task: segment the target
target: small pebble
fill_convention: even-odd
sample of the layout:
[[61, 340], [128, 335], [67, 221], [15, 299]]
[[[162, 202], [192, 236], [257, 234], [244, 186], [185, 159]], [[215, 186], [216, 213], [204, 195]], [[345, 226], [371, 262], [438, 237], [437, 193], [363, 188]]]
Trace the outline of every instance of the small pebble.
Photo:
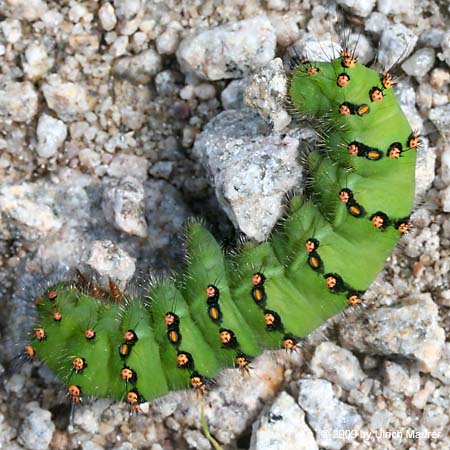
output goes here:
[[99, 17], [101, 25], [104, 30], [109, 31], [113, 30], [116, 25], [117, 21], [114, 8], [109, 2], [105, 2], [107, 3], [103, 3], [98, 12]]
[[25, 406], [27, 410], [26, 416], [21, 428], [20, 434], [18, 438], [19, 442], [26, 448], [32, 450], [47, 450], [52, 438], [53, 433], [55, 429], [55, 426], [52, 420], [50, 411], [40, 408], [36, 402], [31, 402]]
[[435, 59], [435, 52], [432, 48], [426, 47], [418, 50], [409, 57], [401, 66], [404, 71], [411, 76], [421, 77], [428, 73], [434, 65]]
[[125, 78], [136, 83], [149, 83], [153, 78], [161, 69], [161, 58], [157, 52], [152, 48], [150, 48], [137, 55], [123, 57], [115, 62], [114, 67], [114, 72], [117, 77], [121, 78]]
[[204, 79], [217, 80], [228, 78], [239, 78], [269, 61], [274, 57], [276, 41], [276, 37], [273, 27], [266, 16], [260, 16], [244, 20], [192, 34], [184, 39], [180, 44], [177, 51], [177, 58], [181, 68], [185, 72], [191, 72]]
[[87, 264], [99, 274], [99, 281], [103, 288], [107, 289], [109, 285], [109, 280], [111, 279], [118, 284], [121, 289], [125, 288], [126, 284], [134, 274], [135, 270], [135, 259], [114, 243], [108, 240], [97, 240], [92, 242], [87, 261]]
[[337, 4], [338, 4], [351, 12], [351, 13], [361, 17], [367, 17], [371, 13], [375, 6], [376, 0], [337, 0]]
[[57, 151], [61, 146], [66, 138], [67, 134], [67, 128], [64, 122], [44, 113], [40, 116], [36, 132], [38, 140], [37, 148], [37, 152], [40, 157], [47, 158], [54, 156]]

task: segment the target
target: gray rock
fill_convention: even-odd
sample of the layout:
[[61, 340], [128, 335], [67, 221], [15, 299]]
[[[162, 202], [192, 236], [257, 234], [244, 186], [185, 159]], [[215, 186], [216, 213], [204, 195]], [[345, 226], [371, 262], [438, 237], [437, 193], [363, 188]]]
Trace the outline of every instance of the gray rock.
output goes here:
[[440, 132], [444, 135], [450, 136], [450, 104], [445, 105], [437, 107], [430, 110], [429, 115], [429, 119], [433, 122]]
[[[203, 433], [198, 430], [188, 430], [183, 433], [183, 438], [188, 444], [190, 448], [200, 450], [211, 450], [211, 445], [210, 443]], [[132, 450], [134, 449], [129, 449]]]
[[150, 179], [144, 184], [145, 190], [145, 213], [148, 226], [148, 241], [153, 249], [163, 248], [168, 248], [171, 242], [173, 242], [176, 236], [179, 236], [185, 222], [188, 218], [192, 216], [192, 212], [187, 207], [180, 193], [167, 181]]
[[407, 15], [411, 14], [412, 10], [414, 9], [413, 4], [410, 0], [377, 0], [377, 10], [386, 15], [398, 15], [402, 14]]
[[420, 410], [424, 408], [429, 399], [431, 394], [435, 391], [436, 387], [436, 384], [431, 381], [426, 381], [424, 388], [419, 391], [412, 397], [411, 402], [414, 407]]
[[416, 105], [416, 98], [415, 89], [409, 82], [401, 80], [394, 85], [394, 90], [397, 97], [400, 103], [401, 107], [407, 118], [410, 125], [413, 130], [423, 130], [423, 121], [420, 115], [417, 110]]
[[356, 389], [366, 376], [361, 369], [358, 359], [348, 350], [342, 348], [331, 342], [322, 342], [315, 350], [311, 363], [311, 369], [313, 374], [319, 378], [324, 378], [338, 385], [347, 390]]
[[193, 151], [210, 173], [220, 203], [236, 226], [248, 236], [260, 241], [266, 238], [282, 213], [282, 201], [286, 192], [296, 185], [301, 175], [301, 170], [296, 160], [300, 139], [291, 135], [267, 134], [267, 125], [251, 110], [228, 110], [221, 113], [208, 123], [201, 134], [197, 136]]
[[113, 30], [117, 22], [117, 20], [114, 7], [108, 1], [102, 5], [98, 11], [98, 14], [101, 25], [104, 30], [108, 31]]
[[227, 86], [221, 93], [221, 99], [222, 105], [224, 109], [241, 109], [245, 106], [243, 98], [245, 90], [249, 82], [248, 77], [240, 79], [232, 80]]
[[450, 68], [450, 30], [447, 30], [445, 34], [443, 36], [440, 44], [442, 48], [442, 55], [441, 59], [442, 59], [442, 57]]
[[443, 383], [450, 386], [450, 343], [447, 342], [445, 345], [443, 357], [439, 361], [436, 367], [431, 373], [432, 377], [439, 379]]
[[148, 175], [147, 173], [149, 164], [148, 160], [146, 158], [131, 154], [120, 152], [115, 156], [111, 162], [108, 167], [107, 174], [113, 177], [120, 178], [127, 175], [130, 175], [142, 181], [146, 179]]
[[10, 6], [13, 16], [18, 17], [27, 21], [34, 21], [42, 17], [46, 12], [48, 8], [46, 2], [43, 0], [9, 0], [8, 3]]
[[[9, 425], [4, 414], [0, 412], [0, 448], [4, 448], [9, 450], [14, 448], [12, 441], [16, 439], [17, 435], [17, 430]], [[2, 372], [2, 376], [4, 376], [3, 374]]]
[[372, 44], [369, 40], [364, 34], [356, 33], [350, 33], [347, 40], [346, 44], [347, 48], [351, 50], [355, 49], [355, 54], [357, 57], [359, 62], [363, 64], [367, 64], [374, 59], [375, 52]]
[[421, 77], [430, 71], [434, 64], [435, 60], [435, 53], [434, 49], [427, 47], [418, 50], [409, 57], [401, 66], [406, 73], [411, 76]]
[[430, 404], [425, 406], [420, 423], [421, 427], [427, 431], [441, 434], [448, 430], [449, 417], [447, 412], [442, 406]]
[[27, 81], [25, 82], [8, 82], [4, 85], [0, 85], [0, 120], [10, 120], [16, 122], [28, 122], [36, 115], [38, 108], [38, 95], [32, 83]]
[[22, 31], [21, 22], [16, 19], [5, 19], [0, 24], [0, 28], [4, 37], [5, 41], [11, 44], [16, 44], [22, 37]]
[[274, 15], [268, 16], [274, 28], [276, 35], [277, 45], [283, 48], [286, 48], [295, 43], [299, 39], [300, 35], [299, 23], [301, 22], [302, 18], [301, 14], [296, 13], [292, 12], [292, 13], [280, 15]]
[[389, 19], [383, 14], [379, 12], [375, 11], [365, 20], [364, 28], [367, 32], [372, 33], [378, 36], [382, 33], [384, 29], [388, 27], [390, 23]]
[[276, 39], [276, 34], [267, 16], [258, 16], [253, 18], [240, 21], [196, 33], [183, 39], [178, 48], [176, 55], [181, 68], [185, 72], [190, 72], [204, 79], [217, 80], [231, 78], [239, 78], [254, 71], [258, 67], [273, 59], [275, 53]]
[[435, 369], [442, 355], [445, 341], [445, 333], [438, 323], [439, 319], [437, 307], [428, 293], [423, 293], [402, 302], [404, 306], [392, 307], [385, 307], [365, 312], [363, 320], [350, 317], [339, 326], [339, 338], [343, 346], [355, 351], [389, 356], [400, 355], [418, 362], [420, 370], [424, 372], [430, 372]]
[[275, 58], [255, 73], [245, 91], [244, 98], [244, 102], [248, 105], [256, 109], [257, 111], [265, 121], [272, 125], [274, 131], [280, 131], [288, 126], [292, 119], [284, 107], [285, 100], [287, 93], [287, 78], [281, 58]]
[[107, 290], [110, 279], [117, 283], [121, 289], [125, 288], [126, 284], [133, 277], [135, 270], [135, 259], [122, 249], [112, 242], [108, 240], [98, 240], [92, 242], [92, 246], [89, 251], [87, 263], [98, 275], [100, 284]]
[[435, 48], [440, 47], [444, 36], [444, 30], [437, 28], [431, 28], [423, 30], [419, 37], [419, 42], [424, 45]]
[[38, 140], [37, 148], [37, 152], [40, 157], [47, 158], [54, 156], [65, 140], [67, 135], [67, 128], [64, 122], [44, 113], [40, 117], [38, 123], [36, 132]]
[[42, 236], [55, 231], [61, 228], [62, 224], [61, 220], [57, 217], [53, 210], [54, 198], [47, 192], [41, 194], [34, 184], [30, 183], [23, 183], [18, 185], [4, 185], [0, 190], [0, 212], [4, 215], [9, 218], [8, 222], [15, 227], [18, 232], [27, 239], [35, 240]]
[[342, 49], [340, 45], [334, 42], [331, 36], [327, 35], [318, 38], [316, 34], [307, 32], [292, 46], [291, 50], [295, 53], [312, 61], [329, 61], [334, 58], [338, 57]]
[[65, 121], [69, 121], [78, 118], [91, 109], [91, 103], [89, 99], [86, 87], [76, 83], [63, 81], [60, 76], [56, 74], [53, 74], [48, 77], [47, 82], [42, 85], [42, 90], [47, 104], [50, 109], [54, 110], [61, 119]]
[[431, 187], [434, 181], [435, 168], [436, 164], [436, 154], [435, 149], [428, 148], [428, 141], [424, 138], [422, 138], [422, 146], [419, 150], [417, 155], [416, 170], [415, 176], [416, 180], [416, 184], [415, 195], [416, 199], [422, 199]]
[[78, 158], [81, 165], [82, 166], [89, 169], [93, 169], [101, 164], [101, 157], [99, 153], [89, 148], [83, 148], [78, 154]]
[[337, 4], [338, 4], [351, 12], [351, 13], [361, 17], [367, 17], [372, 11], [375, 6], [375, 0], [364, 0], [360, 1], [356, 0], [337, 0]]
[[116, 77], [121, 78], [125, 78], [135, 83], [140, 83], [142, 84], [149, 83], [153, 78], [161, 69], [161, 56], [152, 48], [148, 48], [148, 49], [135, 56], [128, 56], [121, 58], [115, 62], [113, 70]]
[[19, 442], [26, 448], [32, 450], [47, 450], [51, 440], [55, 427], [55, 426], [51, 419], [51, 415], [50, 411], [40, 408], [37, 402], [32, 402], [26, 405], [28, 413], [22, 425], [19, 437], [18, 438]]
[[126, 233], [144, 238], [147, 236], [147, 226], [144, 215], [144, 188], [142, 182], [131, 176], [127, 176], [118, 180], [112, 180], [104, 189], [102, 207], [104, 213], [107, 220], [118, 229]]
[[[353, 442], [354, 437], [350, 431], [357, 430], [362, 426], [363, 421], [355, 408], [337, 399], [333, 391], [332, 384], [327, 381], [320, 379], [303, 379], [299, 381], [299, 396], [298, 401], [302, 409], [305, 410], [308, 423], [315, 431], [317, 444], [321, 447], [332, 450], [339, 450], [347, 444]], [[340, 432], [344, 435], [340, 438], [334, 434]]]
[[160, 55], [169, 54], [174, 54], [177, 48], [179, 40], [179, 34], [177, 28], [173, 26], [169, 26], [164, 32], [160, 34], [156, 40], [156, 47]]
[[[276, 396], [285, 380], [286, 369], [293, 364], [298, 368], [302, 363], [302, 355], [300, 351], [290, 354], [283, 350], [276, 353], [266, 352], [252, 361], [249, 376], [245, 376], [237, 369], [224, 369], [217, 378], [216, 385], [208, 394], [209, 401], [205, 406], [205, 415], [209, 425], [211, 433], [223, 444], [229, 444], [253, 422], [256, 413], [261, 410], [262, 406], [267, 403]], [[181, 403], [174, 413], [175, 418], [182, 418], [186, 416], [185, 404], [187, 403], [185, 397], [181, 397]], [[195, 403], [190, 407], [194, 417], [198, 417], [198, 407]]]
[[397, 393], [401, 393], [408, 397], [410, 397], [420, 390], [420, 377], [418, 371], [413, 369], [408, 370], [408, 368], [392, 361], [385, 361], [384, 366], [384, 380], [387, 387]]
[[379, 45], [378, 59], [383, 68], [390, 70], [395, 64], [398, 64], [408, 56], [413, 50], [418, 39], [416, 35], [411, 30], [399, 23], [387, 26], [389, 27], [383, 29]]
[[292, 397], [285, 392], [282, 392], [267, 411], [253, 427], [252, 437], [249, 450], [284, 450], [288, 449], [303, 450], [319, 450], [311, 430], [305, 422], [305, 414]]
[[28, 79], [36, 80], [46, 75], [47, 72], [50, 68], [54, 62], [53, 58], [49, 57], [44, 46], [42, 45], [38, 45], [35, 43], [31, 43], [27, 48], [25, 52], [25, 59], [23, 63], [23, 67]]

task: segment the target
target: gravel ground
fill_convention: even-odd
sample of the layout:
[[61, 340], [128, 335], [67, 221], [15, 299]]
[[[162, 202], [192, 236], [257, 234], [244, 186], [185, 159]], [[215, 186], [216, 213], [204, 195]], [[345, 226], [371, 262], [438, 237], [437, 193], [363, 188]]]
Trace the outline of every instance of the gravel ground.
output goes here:
[[[72, 410], [61, 386], [45, 366], [18, 359], [35, 316], [33, 297], [54, 281], [68, 276], [76, 268], [94, 274], [102, 285], [112, 276], [121, 285], [139, 291], [150, 273], [155, 277], [181, 267], [183, 259], [182, 224], [190, 217], [202, 217], [227, 248], [237, 239], [239, 230], [258, 240], [263, 239], [281, 214], [284, 193], [301, 188], [302, 173], [295, 151], [315, 141], [310, 129], [287, 115], [282, 103], [287, 55], [293, 48], [313, 58], [333, 55], [333, 42], [358, 43], [359, 60], [394, 70], [399, 79], [396, 89], [411, 124], [424, 135], [417, 171], [417, 202], [413, 231], [402, 241], [367, 294], [367, 307], [337, 318], [309, 337], [301, 352], [262, 354], [248, 380], [226, 369], [203, 401], [210, 431], [225, 449], [450, 449], [449, 423], [450, 409], [450, 285], [448, 276], [450, 260], [450, 169], [449, 124], [450, 11], [446, 0], [346, 0], [186, 1], [131, 0], [101, 1], [0, 0], [0, 288], [1, 302], [0, 333], [0, 449], [152, 449], [211, 449], [200, 423], [201, 402], [190, 392], [173, 393], [151, 405], [144, 404], [140, 414], [130, 415], [125, 405], [93, 399]], [[254, 189], [263, 172], [266, 180]], [[239, 182], [239, 195], [231, 188]]]

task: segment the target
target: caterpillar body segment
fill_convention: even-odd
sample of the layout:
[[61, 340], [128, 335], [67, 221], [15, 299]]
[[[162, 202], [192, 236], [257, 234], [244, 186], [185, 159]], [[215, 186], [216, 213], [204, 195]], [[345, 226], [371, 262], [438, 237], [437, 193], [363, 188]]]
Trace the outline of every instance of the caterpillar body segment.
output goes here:
[[413, 206], [415, 161], [419, 138], [411, 129], [393, 92], [390, 74], [380, 74], [360, 64], [347, 52], [330, 62], [303, 62], [293, 71], [289, 88], [289, 100], [300, 113], [317, 118], [318, 134], [323, 137], [319, 147], [308, 155], [307, 164], [312, 186], [303, 196], [294, 196], [287, 205], [287, 213], [268, 241], [260, 244], [246, 242], [236, 254], [226, 255], [210, 233], [200, 223], [190, 223], [187, 234], [187, 267], [177, 277], [156, 282], [146, 294], [146, 299], [129, 298], [114, 286], [110, 296], [86, 282], [83, 286], [58, 283], [37, 301], [39, 318], [23, 356], [42, 360], [66, 383], [70, 399], [77, 404], [89, 396], [113, 398], [126, 401], [134, 411], [142, 401], [150, 401], [171, 391], [191, 387], [201, 396], [208, 388], [210, 382], [223, 367], [236, 367], [245, 375], [251, 375], [251, 360], [265, 349], [296, 349], [300, 340], [328, 319], [346, 308], [360, 304], [364, 293], [383, 266], [402, 234], [408, 230], [410, 214]]

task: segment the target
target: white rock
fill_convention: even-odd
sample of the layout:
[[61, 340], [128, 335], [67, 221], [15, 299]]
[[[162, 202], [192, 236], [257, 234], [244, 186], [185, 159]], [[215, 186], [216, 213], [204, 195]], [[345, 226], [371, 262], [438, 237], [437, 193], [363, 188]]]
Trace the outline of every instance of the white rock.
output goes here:
[[286, 48], [295, 43], [299, 38], [300, 34], [300, 30], [298, 24], [301, 20], [301, 15], [293, 13], [289, 13], [284, 15], [274, 15], [269, 17], [275, 31], [277, 40], [277, 45]]
[[152, 48], [150, 48], [137, 55], [124, 57], [115, 62], [114, 67], [114, 73], [116, 76], [126, 78], [136, 83], [149, 83], [153, 78], [161, 69], [161, 56]]
[[418, 50], [404, 62], [401, 66], [406, 73], [411, 76], [421, 77], [428, 73], [434, 65], [435, 59], [435, 52], [433, 48], [425, 47]]
[[101, 162], [101, 158], [99, 153], [89, 148], [84, 148], [79, 151], [78, 156], [81, 165], [87, 168], [92, 168], [90, 169], [97, 167]]
[[201, 100], [207, 100], [215, 97], [216, 92], [214, 87], [212, 84], [208, 83], [201, 83], [194, 87], [194, 90], [195, 96]]
[[439, 325], [438, 310], [429, 293], [423, 293], [406, 300], [402, 306], [392, 307], [383, 307], [364, 313], [365, 320], [349, 317], [346, 322], [340, 323], [339, 334], [340, 340], [345, 347], [359, 352], [386, 355], [400, 355], [418, 362], [420, 370], [424, 372], [430, 372], [436, 368], [443, 353], [445, 337], [445, 332]]
[[13, 12], [14, 16], [16, 16], [31, 22], [39, 19], [46, 13], [47, 9], [47, 3], [43, 0], [7, 0]]
[[180, 98], [184, 100], [189, 100], [193, 98], [195, 94], [195, 87], [192, 85], [188, 84], [181, 89], [179, 93]]
[[277, 133], [267, 135], [267, 126], [252, 110], [228, 110], [221, 113], [208, 123], [202, 133], [198, 135], [193, 150], [211, 175], [218, 199], [234, 224], [248, 236], [260, 241], [265, 239], [282, 213], [282, 205], [285, 193], [295, 186], [301, 176], [301, 170], [296, 159], [300, 139], [296, 134], [283, 136]]
[[[337, 399], [333, 391], [332, 384], [327, 381], [320, 379], [303, 379], [299, 381], [299, 396], [298, 401], [302, 409], [306, 411], [307, 421], [316, 433], [317, 444], [321, 447], [332, 450], [338, 450], [353, 441], [355, 437], [350, 431], [357, 430], [361, 427], [363, 420], [355, 408]], [[339, 437], [333, 434], [336, 432], [342, 432], [343, 436]]]
[[0, 29], [3, 33], [5, 40], [10, 44], [15, 44], [21, 39], [22, 35], [22, 30], [20, 21], [16, 19], [6, 19], [0, 23]]
[[349, 390], [357, 388], [366, 376], [361, 369], [358, 359], [348, 350], [342, 348], [331, 342], [322, 342], [315, 350], [314, 355], [311, 361], [311, 370], [317, 377], [326, 379], [337, 384], [343, 388]]
[[32, 402], [26, 406], [27, 412], [25, 419], [22, 425], [20, 434], [18, 440], [26, 448], [32, 450], [47, 450], [51, 441], [55, 427], [54, 423], [53, 423], [50, 411], [40, 408], [36, 402]]
[[7, 119], [17, 122], [28, 122], [36, 115], [38, 108], [38, 95], [32, 83], [27, 81], [25, 82], [7, 82], [0, 90], [0, 117], [2, 116]]
[[61, 220], [55, 215], [50, 206], [36, 198], [36, 193], [32, 184], [25, 183], [17, 185], [4, 185], [0, 191], [0, 211], [8, 215], [10, 220], [12, 219], [25, 228], [36, 232], [40, 235], [58, 230], [62, 225]]
[[114, 8], [109, 2], [105, 2], [100, 8], [98, 12], [99, 17], [101, 25], [104, 30], [109, 31], [113, 30], [116, 25], [117, 21]]
[[35, 43], [31, 43], [25, 51], [25, 60], [23, 64], [24, 71], [29, 79], [34, 80], [41, 78], [46, 74], [48, 70], [53, 64], [53, 59], [48, 57], [47, 53], [44, 47]]
[[389, 360], [384, 362], [384, 380], [387, 387], [395, 392], [404, 394], [406, 396], [410, 397], [420, 390], [420, 377], [417, 370], [409, 369], [406, 367]]
[[411, 54], [417, 42], [418, 38], [410, 29], [399, 23], [390, 25], [383, 30], [379, 44], [378, 59], [380, 63], [385, 69], [389, 69], [396, 64], [398, 64]]
[[129, 40], [128, 36], [119, 36], [113, 43], [110, 47], [109, 51], [112, 56], [116, 58], [117, 57], [124, 55], [127, 51], [128, 44]]
[[438, 363], [437, 367], [431, 373], [433, 377], [439, 380], [446, 385], [450, 385], [450, 342], [446, 342], [444, 354], [442, 358]]
[[386, 15], [397, 15], [404, 14], [408, 15], [415, 10], [415, 2], [418, 0], [377, 0], [377, 10]]
[[284, 450], [288, 449], [303, 450], [319, 450], [311, 430], [305, 422], [305, 414], [292, 397], [285, 392], [282, 392], [266, 412], [254, 426], [249, 450]]
[[168, 27], [165, 31], [158, 36], [156, 40], [156, 48], [160, 55], [168, 54], [175, 54], [178, 44], [179, 38], [177, 30], [173, 27]]
[[444, 59], [448, 66], [450, 66], [450, 30], [448, 30], [443, 36], [441, 42], [442, 51], [442, 55], [440, 55], [440, 59]]
[[337, 4], [341, 5], [343, 7], [351, 12], [351, 13], [361, 17], [367, 17], [371, 13], [375, 6], [375, 0], [337, 0]]
[[86, 17], [90, 16], [87, 9], [83, 4], [79, 3], [72, 3], [68, 14], [69, 19], [74, 23], [77, 23], [81, 21], [81, 20], [86, 21]]
[[204, 79], [215, 80], [230, 78], [239, 78], [271, 60], [274, 56], [276, 43], [276, 34], [269, 20], [265, 15], [236, 22], [197, 33], [187, 37], [180, 44], [177, 51], [177, 58], [181, 68], [185, 72], [192, 73]]
[[36, 132], [38, 140], [37, 151], [40, 157], [47, 158], [54, 156], [58, 149], [63, 143], [67, 135], [67, 128], [64, 122], [44, 113], [40, 116]]
[[121, 289], [125, 288], [126, 284], [131, 278], [135, 271], [135, 259], [122, 249], [112, 242], [108, 240], [98, 241], [93, 241], [87, 260], [87, 264], [98, 273], [100, 284], [104, 287], [109, 286], [109, 279], [113, 280], [118, 284]]
[[358, 58], [359, 63], [366, 64], [373, 60], [375, 52], [374, 53], [373, 45], [366, 36], [365, 34], [355, 33], [351, 33], [348, 37], [347, 43], [347, 48], [351, 49], [355, 49], [355, 53]]
[[50, 30], [55, 33], [56, 32], [58, 28], [64, 20], [64, 15], [57, 10], [56, 9], [52, 9], [48, 11], [47, 11], [42, 15], [41, 19], [47, 29]]
[[288, 126], [292, 119], [288, 113], [284, 108], [284, 103], [287, 93], [287, 78], [281, 58], [276, 58], [258, 70], [251, 79], [249, 84], [245, 91], [244, 100], [246, 104], [255, 108], [264, 120], [273, 126], [274, 131], [279, 132]]
[[148, 176], [147, 174], [149, 163], [146, 158], [137, 156], [132, 154], [118, 153], [114, 158], [110, 164], [107, 171], [108, 175], [113, 177], [120, 178], [126, 175], [130, 175], [140, 180], [145, 180]]
[[289, 5], [289, 4], [288, 0], [267, 0], [267, 7], [273, 10], [281, 11], [282, 10], [288, 9]]
[[339, 55], [342, 48], [339, 44], [335, 43], [330, 35], [326, 34], [319, 39], [314, 33], [306, 33], [292, 46], [295, 53], [307, 58], [312, 61], [329, 61]]
[[245, 90], [249, 83], [249, 76], [241, 79], [232, 80], [227, 86], [221, 93], [221, 99], [222, 105], [224, 109], [241, 109], [245, 106], [243, 98]]
[[429, 115], [429, 119], [433, 122], [440, 132], [444, 135], [450, 136], [450, 104], [445, 105], [437, 107], [430, 110]]
[[415, 408], [419, 409], [423, 409], [425, 406], [430, 396], [434, 391], [436, 388], [436, 384], [429, 380], [425, 382], [425, 384], [424, 388], [415, 394], [411, 400], [411, 402]]
[[147, 237], [147, 226], [144, 215], [144, 188], [141, 182], [137, 179], [130, 176], [127, 176], [118, 180], [111, 181], [104, 189], [102, 206], [106, 219], [117, 228], [128, 234], [136, 235], [143, 238]]
[[385, 28], [390, 25], [389, 19], [383, 14], [379, 12], [375, 11], [366, 19], [364, 26], [367, 32], [372, 33], [376, 35], [380, 35]]
[[59, 75], [55, 74], [48, 77], [48, 82], [43, 84], [42, 88], [45, 99], [49, 108], [55, 111], [60, 118], [64, 120], [72, 120], [83, 115], [91, 109], [86, 87], [82, 85], [71, 82], [66, 82], [61, 79]]

